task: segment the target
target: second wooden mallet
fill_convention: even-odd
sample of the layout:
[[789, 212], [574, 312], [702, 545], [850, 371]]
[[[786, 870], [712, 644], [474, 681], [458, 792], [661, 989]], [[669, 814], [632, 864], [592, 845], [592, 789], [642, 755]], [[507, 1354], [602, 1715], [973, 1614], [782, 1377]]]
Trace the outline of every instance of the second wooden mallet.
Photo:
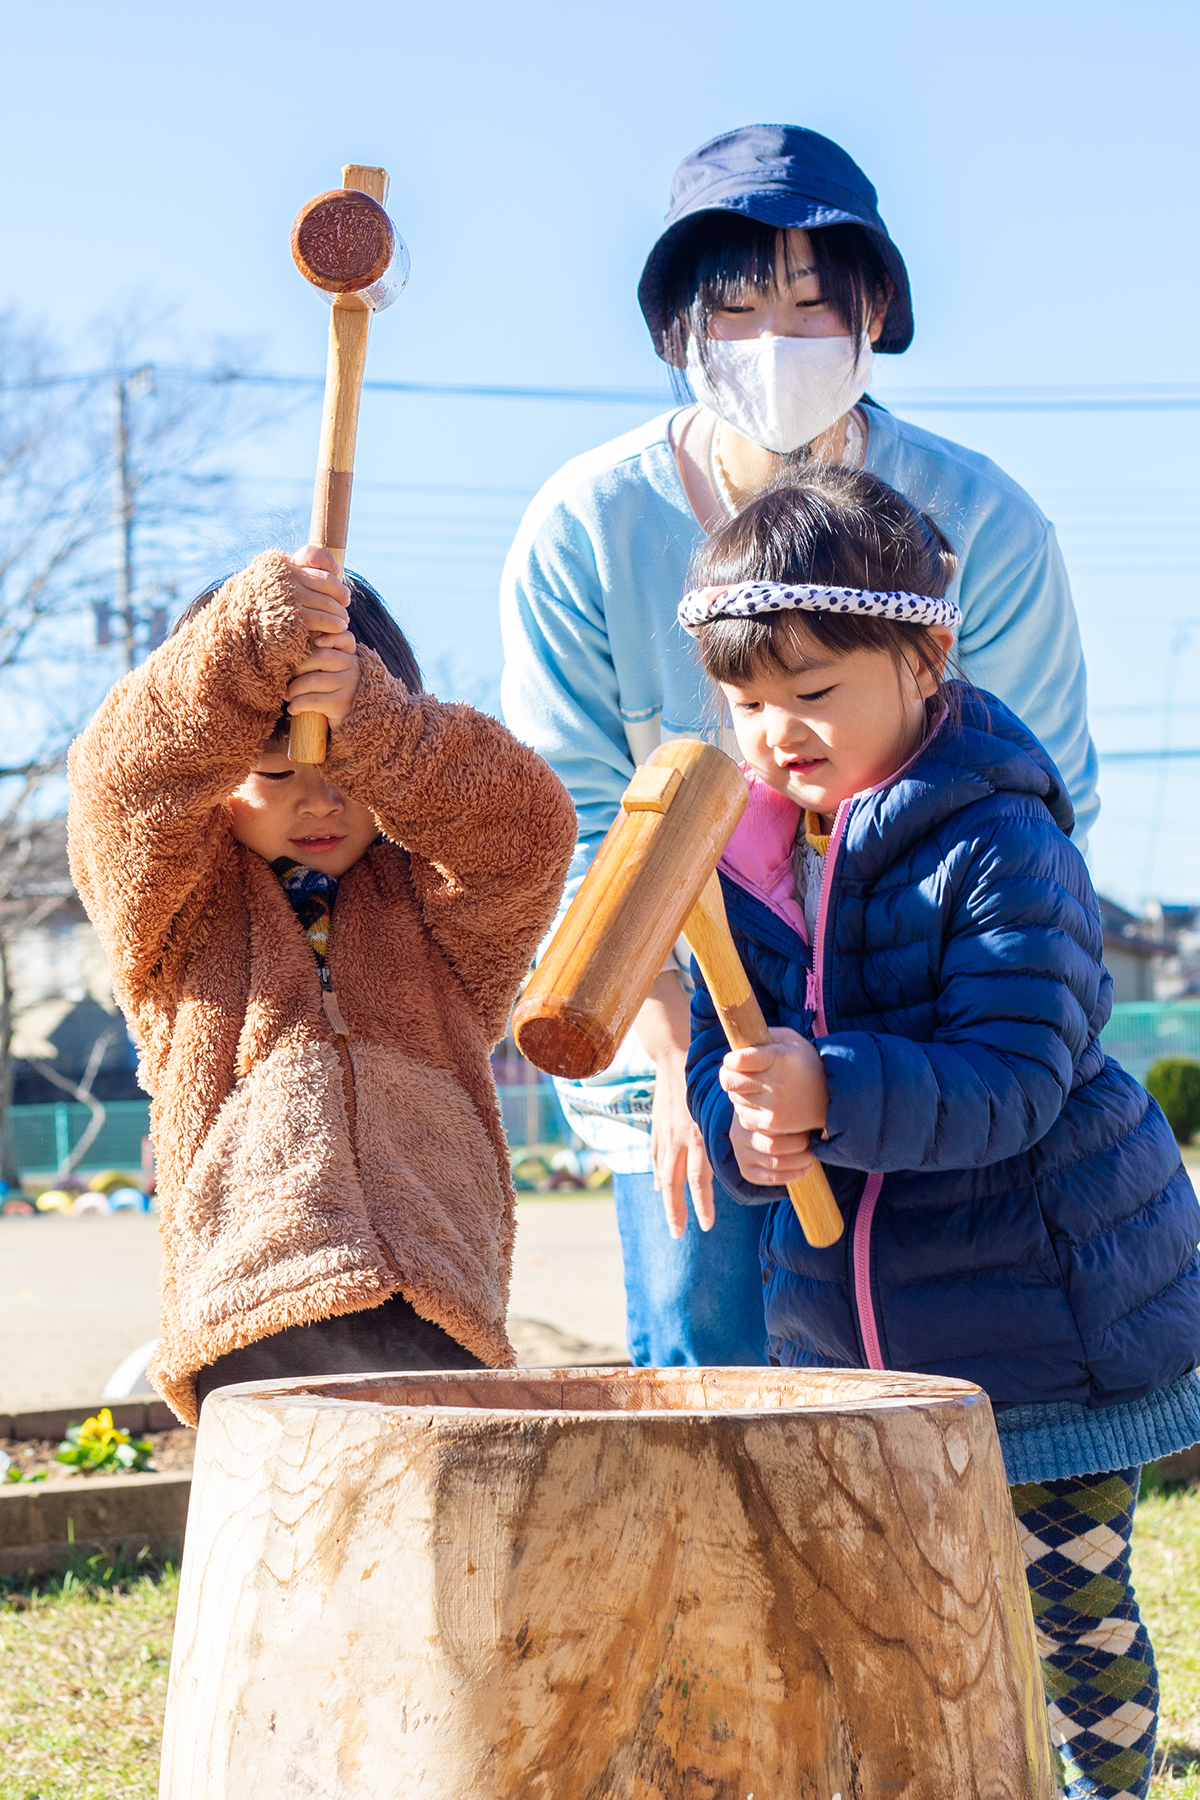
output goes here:
[[[330, 331], [321, 437], [309, 542], [332, 551], [341, 569], [345, 560], [359, 406], [371, 315], [391, 304], [406, 284], [410, 257], [384, 209], [389, 181], [383, 168], [349, 164], [342, 169], [342, 187], [319, 195], [302, 208], [292, 228], [292, 254], [301, 273], [331, 301]], [[327, 720], [319, 711], [293, 713], [287, 753], [292, 761], [307, 763], [324, 762], [327, 744]]]
[[[516, 1043], [528, 1060], [549, 1073], [575, 1080], [591, 1078], [609, 1065], [679, 934], [684, 936], [698, 963], [732, 1049], [769, 1044], [769, 1032], [729, 931], [716, 866], [747, 803], [747, 785], [737, 765], [721, 751], [696, 739], [673, 739], [659, 746], [636, 772], [616, 818], [513, 1014]], [[816, 1247], [829, 1246], [842, 1235], [843, 1220], [819, 1161], [787, 1189], [806, 1238]]]

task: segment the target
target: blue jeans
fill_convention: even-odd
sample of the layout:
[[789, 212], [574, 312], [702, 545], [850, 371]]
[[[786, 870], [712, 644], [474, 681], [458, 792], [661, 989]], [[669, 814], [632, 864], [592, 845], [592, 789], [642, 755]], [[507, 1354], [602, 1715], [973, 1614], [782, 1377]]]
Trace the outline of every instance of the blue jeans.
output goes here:
[[758, 1245], [767, 1208], [746, 1208], [717, 1191], [715, 1224], [709, 1233], [702, 1232], [690, 1211], [685, 1235], [674, 1240], [668, 1231], [661, 1195], [655, 1192], [651, 1172], [613, 1175], [614, 1196], [622, 1245], [627, 1311], [627, 1338], [631, 1361], [638, 1366], [754, 1366], [767, 1364], [762, 1274]]

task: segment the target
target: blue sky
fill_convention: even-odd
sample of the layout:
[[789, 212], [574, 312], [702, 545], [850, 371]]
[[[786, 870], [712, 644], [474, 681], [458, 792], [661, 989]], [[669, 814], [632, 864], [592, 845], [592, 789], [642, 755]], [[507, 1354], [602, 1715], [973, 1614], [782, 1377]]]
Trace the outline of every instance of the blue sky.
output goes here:
[[[877, 393], [945, 386], [1198, 382], [1193, 126], [1198, 14], [1182, 4], [941, 4], [759, 7], [610, 0], [601, 8], [559, 4], [320, 7], [306, 0], [179, 9], [123, 2], [99, 10], [68, 0], [53, 10], [0, 6], [4, 66], [1, 301], [68, 338], [82, 366], [96, 359], [89, 322], [127, 307], [171, 312], [154, 350], [200, 358], [221, 338], [247, 345], [266, 369], [322, 371], [326, 310], [292, 268], [287, 229], [302, 200], [336, 182], [342, 161], [381, 162], [392, 171], [391, 211], [413, 254], [410, 290], [375, 326], [369, 374], [400, 379], [662, 387], [633, 291], [678, 159], [707, 136], [751, 120], [791, 119], [834, 135], [870, 172], [913, 277], [918, 337], [904, 359], [883, 359]], [[920, 415], [921, 423], [996, 456], [1057, 520], [1068, 556], [1088, 652], [1097, 740], [1109, 747], [1157, 744], [1169, 669], [1177, 681], [1176, 744], [1200, 742], [1200, 520], [1195, 414]], [[481, 696], [494, 687], [499, 655], [494, 599], [499, 560], [525, 499], [563, 459], [639, 422], [654, 408], [368, 396], [364, 406], [351, 559], [380, 584], [443, 685]], [[1150, 765], [1110, 766], [1093, 854], [1097, 880], [1119, 897], [1200, 898], [1200, 764], [1175, 764], [1161, 793]], [[241, 454], [255, 517], [213, 534], [213, 564], [306, 518], [316, 433], [316, 405]], [[1151, 862], [1147, 822], [1164, 819]]]

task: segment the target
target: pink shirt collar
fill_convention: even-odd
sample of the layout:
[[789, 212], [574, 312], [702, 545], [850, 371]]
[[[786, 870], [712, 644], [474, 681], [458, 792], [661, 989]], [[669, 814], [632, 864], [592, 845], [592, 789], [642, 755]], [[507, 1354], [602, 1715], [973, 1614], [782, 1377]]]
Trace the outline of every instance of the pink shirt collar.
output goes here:
[[748, 765], [741, 765], [749, 787], [749, 801], [720, 862], [720, 867], [742, 888], [753, 895], [808, 942], [803, 910], [796, 898], [792, 859], [796, 836], [802, 816], [802, 808], [767, 785]]

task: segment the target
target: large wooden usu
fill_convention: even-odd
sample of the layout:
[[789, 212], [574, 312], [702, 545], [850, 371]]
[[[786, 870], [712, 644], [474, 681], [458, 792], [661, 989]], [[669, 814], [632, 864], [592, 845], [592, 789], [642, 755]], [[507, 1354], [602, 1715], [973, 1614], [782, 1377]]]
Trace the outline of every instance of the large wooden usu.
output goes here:
[[1055, 1792], [1039, 1668], [1014, 1521], [988, 1401], [964, 1382], [882, 1372], [682, 1369], [414, 1374], [255, 1385], [210, 1397], [201, 1423], [164, 1743], [161, 1800], [217, 1800], [310, 1795], [326, 1800], [856, 1800], [1051, 1800]]

